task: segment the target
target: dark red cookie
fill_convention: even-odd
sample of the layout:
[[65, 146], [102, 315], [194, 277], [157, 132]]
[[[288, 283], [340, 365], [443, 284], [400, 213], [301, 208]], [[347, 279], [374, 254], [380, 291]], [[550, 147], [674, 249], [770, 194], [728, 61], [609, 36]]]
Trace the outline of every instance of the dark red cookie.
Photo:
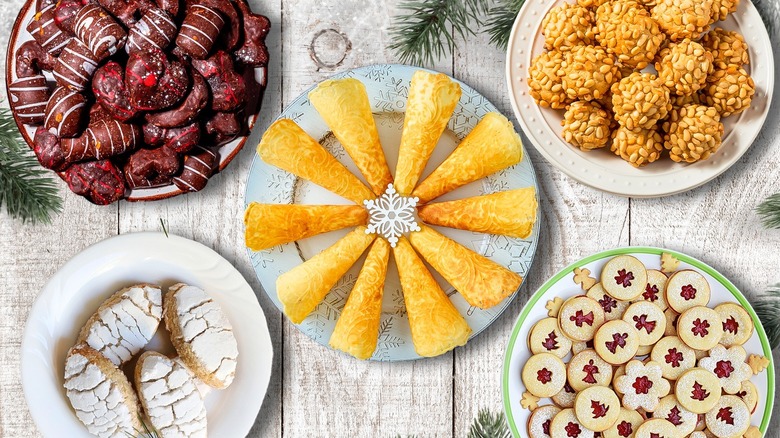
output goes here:
[[196, 192], [202, 190], [207, 184], [209, 179], [217, 165], [218, 157], [216, 153], [208, 149], [201, 146], [197, 146], [193, 153], [185, 157], [183, 170], [181, 174], [173, 179], [175, 185], [184, 192]]
[[66, 156], [61, 147], [59, 138], [44, 127], [39, 127], [36, 131], [33, 141], [33, 150], [39, 162], [44, 168], [51, 169], [58, 172], [66, 169], [71, 164], [67, 161]]
[[75, 193], [84, 197], [91, 202], [98, 205], [108, 205], [124, 197], [125, 191], [125, 185], [123, 176], [117, 167], [109, 160], [101, 160], [74, 164], [67, 169], [64, 177], [70, 189]]
[[93, 125], [104, 120], [109, 121], [113, 120], [113, 116], [108, 112], [100, 105], [91, 105], [89, 112], [89, 125]]
[[227, 22], [224, 31], [221, 36], [220, 40], [223, 46], [228, 50], [232, 50], [236, 48], [239, 42], [243, 32], [243, 23], [235, 6], [233, 1], [229, 0], [196, 0], [194, 1], [188, 0], [187, 5], [200, 4], [220, 12]]
[[200, 125], [197, 121], [189, 125], [177, 128], [165, 129], [149, 123], [144, 125], [143, 130], [144, 142], [151, 146], [157, 146], [164, 145], [180, 154], [185, 153], [189, 151], [199, 144], [200, 140]]
[[128, 28], [132, 27], [137, 21], [137, 17], [141, 15], [154, 6], [154, 3], [149, 0], [96, 0], [100, 5], [113, 16], [124, 24]]
[[23, 124], [36, 125], [43, 123], [45, 116], [45, 110], [50, 95], [50, 91], [45, 78], [42, 74], [32, 76], [19, 78], [12, 82], [8, 89], [10, 97], [10, 105], [16, 115]]
[[141, 52], [136, 51], [131, 54], [126, 67], [125, 83], [130, 97], [130, 102], [136, 109], [150, 111], [168, 108], [181, 101], [188, 89], [190, 80], [187, 71], [183, 64], [177, 61], [169, 61], [161, 50], [152, 50]]
[[71, 35], [75, 34], [74, 29], [76, 16], [83, 6], [87, 4], [88, 0], [61, 0], [56, 2], [56, 6], [54, 18], [56, 25], [62, 30]]
[[125, 70], [121, 65], [115, 62], [111, 61], [98, 69], [95, 73], [92, 83], [92, 89], [97, 103], [103, 107], [114, 118], [121, 121], [127, 121], [133, 118], [137, 113], [136, 109], [131, 105], [128, 93], [125, 84]]
[[57, 59], [53, 74], [58, 85], [80, 91], [84, 89], [92, 78], [94, 73], [97, 68], [99, 61], [86, 45], [74, 37], [68, 44]]
[[160, 9], [164, 10], [173, 17], [178, 17], [181, 0], [155, 0], [155, 2]]
[[186, 98], [178, 105], [162, 112], [150, 113], [146, 115], [146, 121], [162, 128], [172, 128], [187, 125], [195, 120], [208, 103], [209, 99], [209, 93], [208, 86], [203, 78], [197, 71], [191, 70], [192, 86]]
[[72, 37], [58, 27], [55, 21], [55, 11], [56, 5], [52, 3], [44, 6], [36, 13], [28, 24], [26, 29], [39, 44], [50, 54], [54, 56], [58, 55]]
[[163, 10], [158, 8], [150, 8], [142, 17], [129, 31], [126, 49], [129, 54], [137, 50], [166, 49], [170, 44], [176, 35], [177, 27], [170, 14]]
[[202, 4], [193, 4], [187, 8], [186, 14], [180, 30], [176, 40], [176, 44], [180, 50], [190, 57], [197, 59], [203, 59], [207, 57], [210, 52], [218, 36], [225, 24], [224, 20], [218, 11]]
[[232, 59], [225, 51], [218, 51], [206, 60], [192, 60], [192, 64], [207, 81], [211, 90], [212, 98], [212, 109], [219, 112], [233, 111], [242, 107], [246, 104], [247, 98], [247, 87], [244, 78], [236, 72]]
[[217, 112], [205, 124], [206, 131], [209, 135], [208, 144], [217, 146], [225, 144], [233, 140], [242, 132], [243, 126], [243, 112], [236, 113], [228, 112]]
[[65, 87], [58, 87], [51, 96], [46, 107], [46, 114], [44, 123], [44, 127], [57, 136], [61, 138], [77, 136], [81, 130], [81, 127], [87, 113], [86, 100], [85, 96], [78, 92]]
[[74, 138], [63, 138], [60, 143], [67, 161], [76, 162], [93, 159], [99, 160], [119, 155], [134, 150], [141, 142], [141, 129], [134, 125], [123, 123], [117, 120], [109, 120], [105, 119], [98, 122], [92, 122], [81, 136]]
[[21, 78], [33, 76], [40, 74], [42, 70], [50, 71], [55, 68], [56, 62], [56, 58], [44, 50], [38, 42], [34, 41], [27, 41], [19, 47], [15, 55], [16, 65], [15, 69], [17, 77]]
[[177, 153], [165, 146], [162, 146], [154, 149], [139, 149], [131, 155], [124, 167], [124, 174], [129, 187], [132, 189], [142, 187], [155, 187], [168, 184], [172, 181], [173, 176], [178, 173], [181, 167], [181, 161]]
[[95, 4], [89, 3], [80, 10], [75, 19], [74, 30], [77, 36], [90, 50], [98, 60], [102, 60], [109, 56], [114, 54], [123, 47], [127, 39], [127, 35], [124, 29], [106, 10]]
[[245, 2], [242, 0], [237, 2], [239, 8], [243, 17], [244, 27], [244, 40], [242, 45], [234, 54], [235, 59], [240, 63], [254, 67], [263, 66], [267, 65], [269, 57], [268, 51], [265, 42], [266, 37], [270, 30], [271, 26], [270, 21], [267, 17], [258, 14], [254, 14]]

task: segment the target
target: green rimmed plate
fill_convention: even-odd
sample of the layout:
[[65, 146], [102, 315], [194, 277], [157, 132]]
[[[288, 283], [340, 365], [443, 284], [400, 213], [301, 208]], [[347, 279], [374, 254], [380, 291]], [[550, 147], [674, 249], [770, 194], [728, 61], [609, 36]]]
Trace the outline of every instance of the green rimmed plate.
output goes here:
[[[752, 417], [752, 424], [758, 426], [763, 434], [769, 426], [774, 402], [774, 365], [768, 339], [761, 323], [745, 296], [727, 279], [713, 268], [697, 259], [674, 251], [650, 247], [630, 247], [610, 250], [595, 254], [566, 267], [545, 283], [531, 298], [522, 310], [514, 326], [506, 352], [502, 375], [502, 385], [503, 403], [508, 423], [514, 437], [527, 437], [527, 423], [531, 412], [521, 406], [520, 401], [525, 388], [520, 377], [522, 366], [531, 355], [526, 342], [531, 328], [536, 322], [547, 316], [546, 302], [556, 297], [567, 298], [584, 292], [573, 280], [573, 269], [578, 268], [588, 268], [591, 272], [591, 276], [598, 278], [605, 263], [611, 258], [618, 255], [631, 255], [642, 261], [648, 268], [660, 269], [660, 255], [665, 252], [672, 254], [680, 260], [679, 269], [694, 269], [703, 274], [710, 284], [711, 290], [710, 307], [725, 302], [736, 302], [743, 306], [751, 316], [755, 325], [754, 333], [744, 346], [748, 354], [760, 354], [768, 358], [770, 363], [766, 370], [750, 379], [758, 387], [759, 397], [758, 407]], [[551, 399], [542, 399], [539, 405], [552, 404]], [[563, 361], [568, 362], [569, 356]]]

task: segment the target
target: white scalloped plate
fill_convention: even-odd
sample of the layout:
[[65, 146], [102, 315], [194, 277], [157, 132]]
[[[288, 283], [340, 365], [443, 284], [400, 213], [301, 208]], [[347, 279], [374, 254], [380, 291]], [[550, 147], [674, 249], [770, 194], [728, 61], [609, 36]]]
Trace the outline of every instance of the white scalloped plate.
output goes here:
[[530, 0], [525, 2], [516, 20], [510, 37], [506, 61], [506, 77], [513, 110], [525, 133], [535, 148], [553, 165], [571, 177], [585, 184], [603, 191], [619, 195], [644, 198], [670, 195], [693, 189], [715, 178], [736, 163], [749, 148], [761, 129], [769, 110], [774, 83], [774, 59], [769, 35], [754, 5], [748, 0], [741, 1], [736, 12], [716, 26], [740, 32], [749, 46], [750, 65], [744, 67], [754, 79], [756, 91], [750, 108], [742, 113], [723, 119], [725, 130], [721, 149], [708, 160], [692, 164], [675, 163], [666, 157], [641, 169], [636, 169], [606, 149], [584, 152], [564, 141], [561, 136], [563, 111], [539, 107], [527, 91], [527, 70], [533, 58], [544, 51], [544, 39], [540, 32], [542, 19], [551, 8], [573, 0], [559, 0], [548, 2]]
[[[219, 303], [233, 326], [239, 349], [239, 358], [235, 380], [227, 389], [210, 391], [206, 397], [209, 436], [220, 437], [246, 436], [253, 425], [269, 384], [273, 354], [271, 340], [264, 315], [253, 290], [237, 270], [220, 255], [202, 244], [177, 236], [166, 237], [163, 233], [146, 232], [120, 235], [94, 244], [75, 256], [53, 275], [34, 303], [26, 324], [21, 349], [21, 369], [23, 390], [32, 416], [40, 432], [46, 437], [91, 437], [74, 413], [62, 388], [65, 357], [69, 348], [75, 343], [79, 330], [105, 299], [121, 288], [139, 282], [154, 282], [166, 287], [180, 281], [201, 287]], [[168, 336], [161, 323], [161, 329], [147, 348], [170, 354], [174, 352], [168, 341]]]

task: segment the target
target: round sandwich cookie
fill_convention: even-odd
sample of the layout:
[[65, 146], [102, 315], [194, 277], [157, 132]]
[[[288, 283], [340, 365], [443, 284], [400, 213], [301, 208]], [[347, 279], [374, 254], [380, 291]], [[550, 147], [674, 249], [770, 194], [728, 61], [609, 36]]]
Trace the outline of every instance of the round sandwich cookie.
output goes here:
[[561, 391], [566, 381], [566, 368], [560, 358], [550, 353], [540, 353], [534, 355], [529, 358], [522, 370], [521, 378], [528, 391], [535, 396], [540, 397], [551, 397]]
[[623, 315], [622, 320], [634, 326], [638, 333], [640, 346], [649, 346], [655, 344], [664, 335], [666, 323], [666, 318], [662, 310], [657, 306], [647, 301], [639, 301], [632, 304], [628, 307]]
[[551, 425], [553, 418], [562, 410], [554, 405], [546, 405], [544, 406], [540, 406], [533, 410], [528, 421], [527, 430], [530, 438], [551, 438]]
[[669, 394], [670, 390], [670, 383], [662, 376], [660, 364], [650, 361], [645, 364], [636, 359], [626, 363], [625, 374], [617, 379], [616, 378], [615, 387], [624, 394], [622, 401], [624, 406], [629, 409], [636, 409], [641, 408], [648, 412], [653, 412], [657, 409], [661, 398]]
[[666, 329], [663, 336], [676, 336], [677, 334], [676, 324], [680, 314], [675, 311], [671, 308], [667, 308], [664, 312], [664, 314], [666, 321]]
[[599, 356], [607, 362], [614, 365], [618, 365], [623, 364], [634, 358], [639, 345], [639, 335], [634, 326], [622, 320], [621, 319], [605, 322], [598, 330], [594, 338], [594, 347]]
[[551, 397], [554, 403], [561, 408], [569, 408], [573, 407], [577, 392], [570, 385], [567, 380], [563, 388], [560, 392], [555, 395]]
[[605, 320], [609, 321], [621, 318], [625, 310], [631, 303], [627, 301], [618, 300], [608, 294], [604, 289], [601, 283], [597, 283], [587, 291], [586, 296], [597, 301], [601, 306], [604, 312]]
[[581, 424], [577, 418], [573, 409], [569, 408], [561, 411], [553, 418], [550, 429], [550, 437], [556, 437], [579, 438], [593, 438], [595, 434], [594, 431], [588, 429]]
[[651, 353], [653, 345], [640, 345], [637, 351], [636, 357], [643, 357], [647, 356]]
[[637, 429], [645, 420], [645, 419], [639, 412], [621, 407], [617, 421], [609, 428], [602, 432], [603, 438], [633, 438]]
[[750, 426], [750, 413], [748, 407], [739, 397], [731, 395], [724, 395], [718, 400], [716, 404], [706, 415], [706, 421], [707, 429], [713, 433], [717, 438], [740, 438], [747, 431]]
[[681, 436], [685, 436], [693, 432], [696, 428], [698, 421], [699, 415], [684, 408], [678, 401], [673, 393], [662, 398], [657, 409], [653, 413], [653, 418], [661, 418], [666, 420], [673, 424], [677, 429]]
[[696, 363], [696, 358], [695, 351], [689, 347], [676, 336], [666, 336], [660, 340], [654, 345], [650, 356], [652, 360], [660, 364], [663, 377], [669, 380], [675, 380], [684, 372], [694, 367]]
[[719, 343], [727, 347], [735, 345], [742, 345], [753, 335], [754, 325], [752, 319], [746, 310], [741, 306], [735, 303], [722, 303], [714, 308], [715, 312], [720, 316], [722, 323], [723, 335]]
[[699, 414], [705, 414], [713, 408], [721, 396], [721, 389], [720, 382], [716, 375], [705, 369], [697, 367], [689, 370], [684, 373], [677, 379], [675, 387], [675, 394], [680, 404], [690, 411]]
[[545, 352], [553, 354], [562, 359], [568, 354], [572, 346], [572, 341], [564, 335], [560, 329], [556, 318], [548, 317], [539, 321], [531, 328], [529, 336], [529, 348], [533, 354]]
[[745, 380], [742, 384], [739, 392], [735, 394], [743, 400], [750, 410], [751, 414], [755, 413], [758, 404], [759, 398], [757, 387], [749, 380]]
[[705, 369], [716, 375], [720, 381], [723, 391], [729, 394], [736, 394], [741, 390], [743, 381], [748, 381], [752, 376], [752, 371], [750, 367], [746, 362], [747, 353], [742, 346], [735, 346], [728, 348], [718, 344], [709, 351], [709, 356], [701, 358], [698, 363], [700, 367]]
[[616, 381], [618, 377], [625, 375], [625, 364], [622, 364], [622, 365], [615, 367], [613, 371], [612, 384], [612, 386], [616, 393], [622, 398], [623, 394], [623, 393], [619, 391], [615, 385], [615, 381]]
[[618, 420], [620, 413], [620, 400], [613, 390], [605, 386], [591, 386], [577, 394], [574, 408], [577, 419], [587, 428], [595, 432], [601, 432], [609, 428]]
[[602, 269], [601, 276], [601, 284], [608, 294], [617, 299], [626, 301], [635, 299], [643, 292], [647, 283], [647, 271], [644, 265], [635, 257], [626, 255], [622, 255], [613, 258], [608, 261]]
[[680, 339], [690, 347], [696, 350], [704, 351], [709, 350], [717, 345], [723, 334], [722, 322], [718, 314], [712, 309], [702, 306], [696, 306], [684, 311], [677, 320], [677, 332]]
[[703, 431], [695, 431], [691, 433], [688, 437], [689, 438], [709, 438], [714, 436], [712, 434], [708, 435], [708, 432], [706, 432], [702, 430]]
[[612, 379], [612, 366], [600, 357], [595, 350], [587, 349], [579, 353], [572, 358], [567, 367], [568, 382], [575, 391], [581, 391], [591, 386], [608, 386]]
[[604, 323], [605, 319], [604, 312], [600, 304], [596, 301], [583, 295], [567, 299], [561, 307], [558, 317], [560, 327], [564, 334], [571, 339], [577, 341], [589, 341], [593, 338], [597, 329]]
[[637, 432], [635, 433], [634, 438], [677, 438], [681, 436], [674, 425], [665, 419], [659, 418], [653, 418], [646, 421], [637, 428]]
[[705, 306], [709, 303], [710, 295], [710, 287], [703, 275], [696, 271], [692, 270], [683, 270], [675, 273], [667, 280], [665, 293], [668, 305], [677, 312], [681, 313], [690, 308], [697, 306]]
[[666, 284], [668, 277], [659, 270], [649, 269], [647, 271], [647, 283], [644, 290], [641, 294], [639, 298], [645, 301], [651, 302], [657, 306], [663, 311], [668, 308], [668, 304], [666, 300], [665, 291]]

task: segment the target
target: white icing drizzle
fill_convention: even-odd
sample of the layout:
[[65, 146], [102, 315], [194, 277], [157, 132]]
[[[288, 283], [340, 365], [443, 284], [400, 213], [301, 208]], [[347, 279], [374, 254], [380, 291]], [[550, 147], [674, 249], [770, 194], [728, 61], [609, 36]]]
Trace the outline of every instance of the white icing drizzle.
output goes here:
[[[204, 5], [196, 4], [191, 7], [196, 8], [200, 8], [204, 10], [204, 12], [210, 13], [214, 19], [207, 18], [204, 14], [197, 14], [200, 16], [213, 26], [216, 31], [219, 32], [221, 31], [221, 27], [224, 26], [224, 21], [219, 13], [212, 9]], [[222, 25], [217, 25], [214, 20], [218, 20]]]

